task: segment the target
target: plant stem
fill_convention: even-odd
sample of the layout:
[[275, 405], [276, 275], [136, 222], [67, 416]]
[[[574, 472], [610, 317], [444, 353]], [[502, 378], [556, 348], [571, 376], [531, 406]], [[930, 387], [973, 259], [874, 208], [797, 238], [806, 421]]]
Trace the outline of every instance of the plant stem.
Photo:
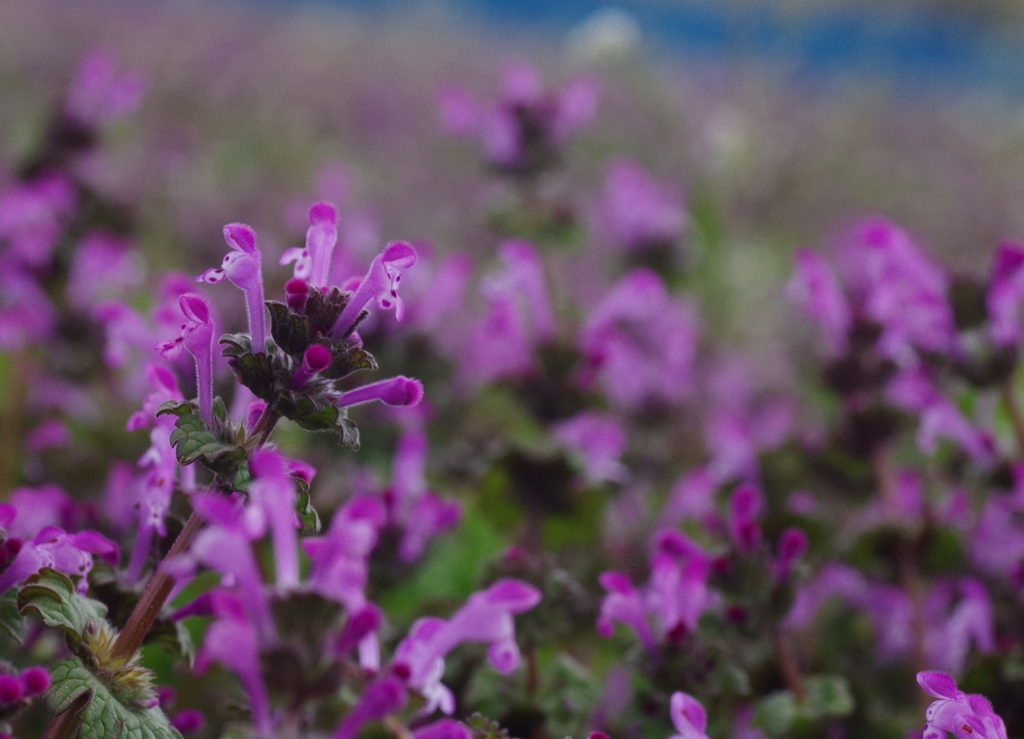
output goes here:
[[82, 713], [92, 698], [92, 690], [83, 693], [77, 697], [65, 711], [58, 716], [48, 727], [41, 739], [72, 739], [79, 725]]
[[527, 673], [526, 678], [526, 690], [529, 696], [534, 697], [537, 693], [540, 681], [540, 675], [539, 664], [536, 649], [531, 647], [527, 650], [525, 655], [526, 659]]
[[254, 426], [250, 435], [250, 439], [255, 439], [254, 448], [259, 448], [266, 444], [277, 423], [280, 419], [280, 415], [269, 405], [264, 410]]
[[168, 554], [149, 581], [140, 599], [117, 638], [112, 651], [112, 657], [128, 659], [138, 650], [170, 594], [175, 582], [174, 578], [165, 572], [164, 565], [168, 560], [182, 553], [190, 544], [203, 525], [201, 518], [194, 510], [172, 546]]
[[[125, 626], [120, 632], [112, 649], [112, 658], [129, 659], [137, 652], [175, 585], [175, 579], [164, 571], [164, 563], [181, 553], [187, 548], [202, 527], [203, 522], [194, 510], [165, 558], [147, 584], [139, 601], [133, 610]], [[79, 727], [81, 713], [91, 699], [91, 691], [78, 697], [69, 708], [55, 718], [44, 735], [42, 739], [71, 739]]]
[[775, 631], [773, 639], [775, 652], [779, 663], [779, 667], [787, 687], [794, 695], [799, 703], [803, 703], [807, 697], [802, 676], [798, 664], [781, 625]]

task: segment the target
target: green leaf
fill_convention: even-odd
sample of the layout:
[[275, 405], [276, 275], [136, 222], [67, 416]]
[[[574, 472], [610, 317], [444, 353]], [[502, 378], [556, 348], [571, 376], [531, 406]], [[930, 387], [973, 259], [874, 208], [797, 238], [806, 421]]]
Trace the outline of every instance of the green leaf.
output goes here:
[[240, 382], [251, 390], [253, 394], [271, 404], [276, 403], [279, 392], [276, 386], [274, 366], [270, 356], [264, 353], [245, 353], [229, 360], [229, 365], [236, 374]]
[[279, 401], [276, 410], [306, 430], [320, 432], [329, 432], [336, 435], [338, 443], [355, 448], [359, 447], [359, 433], [355, 423], [348, 419], [346, 411], [333, 405], [319, 403], [309, 396], [290, 393]]
[[295, 508], [301, 524], [300, 534], [303, 536], [312, 536], [320, 533], [322, 527], [320, 517], [311, 502], [311, 498], [308, 484], [300, 482], [297, 492], [298, 494]]
[[271, 334], [276, 344], [288, 354], [299, 359], [313, 340], [311, 324], [309, 318], [289, 310], [286, 305], [275, 301], [265, 301], [271, 317]]
[[808, 678], [805, 682], [806, 699], [801, 708], [801, 714], [809, 719], [816, 719], [824, 717], [842, 717], [851, 714], [854, 708], [854, 701], [847, 679], [839, 675], [819, 675]]
[[198, 461], [206, 467], [228, 480], [233, 480], [237, 474], [241, 463], [246, 457], [246, 450], [241, 446], [224, 442], [215, 436], [197, 415], [181, 415], [177, 421], [175, 431], [171, 432], [170, 441], [175, 448], [178, 463], [184, 466]]
[[91, 694], [91, 698], [81, 714], [81, 728], [78, 734], [79, 739], [182, 739], [181, 734], [171, 726], [161, 708], [140, 709], [124, 705], [115, 698], [104, 683], [88, 669], [78, 657], [72, 657], [55, 663], [50, 669], [52, 685], [46, 697], [51, 711], [58, 715], [68, 709], [74, 701], [84, 694]]
[[9, 588], [0, 599], [0, 628], [4, 631], [15, 641], [20, 645], [24, 640], [26, 631], [24, 621], [17, 604], [18, 588]]
[[324, 335], [329, 335], [334, 325], [349, 301], [351, 293], [342, 291], [334, 286], [329, 292], [325, 293], [315, 289], [310, 290], [303, 310], [313, 329]]
[[508, 730], [501, 727], [499, 723], [488, 718], [481, 713], [477, 712], [470, 716], [466, 722], [472, 733], [474, 739], [507, 739], [508, 735]]
[[789, 731], [798, 715], [798, 704], [793, 694], [789, 691], [776, 691], [768, 695], [757, 704], [752, 724], [761, 728], [769, 734], [775, 736], [785, 735]]
[[181, 417], [194, 414], [196, 412], [192, 402], [185, 400], [170, 400], [163, 403], [157, 408], [156, 415], [159, 416], [168, 414], [172, 414], [176, 416]]
[[46, 626], [62, 629], [73, 646], [79, 643], [86, 628], [89, 623], [106, 621], [107, 608], [103, 603], [79, 595], [70, 579], [65, 575], [49, 568], [43, 568], [40, 572], [29, 578], [21, 588], [17, 597], [17, 605], [22, 614], [35, 613]]
[[350, 338], [340, 342], [335, 342], [328, 346], [331, 351], [331, 364], [319, 374], [322, 378], [332, 380], [338, 380], [358, 370], [377, 370], [377, 362], [371, 354], [358, 346]]
[[251, 337], [247, 334], [235, 333], [237, 334], [223, 334], [218, 342], [225, 347], [222, 350], [222, 356], [230, 358], [234, 358], [247, 353], [252, 353], [251, 342]]

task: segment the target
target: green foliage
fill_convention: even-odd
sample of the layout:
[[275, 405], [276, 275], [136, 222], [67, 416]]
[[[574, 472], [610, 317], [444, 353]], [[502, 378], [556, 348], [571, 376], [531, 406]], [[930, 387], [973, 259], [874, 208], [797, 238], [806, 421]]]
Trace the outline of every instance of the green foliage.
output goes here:
[[805, 697], [800, 702], [791, 691], [787, 690], [773, 692], [758, 702], [753, 723], [772, 736], [784, 736], [807, 729], [809, 724], [830, 718], [839, 718], [848, 716], [854, 711], [855, 703], [846, 678], [838, 675], [819, 675], [808, 678], [804, 684]]
[[198, 415], [193, 403], [186, 401], [169, 401], [158, 406], [157, 415], [173, 414], [178, 417], [169, 440], [175, 449], [178, 463], [183, 466], [198, 462], [216, 474], [234, 489], [243, 489], [248, 480], [248, 471], [245, 463], [247, 452], [243, 446], [223, 431], [219, 436], [209, 429]]
[[297, 485], [296, 512], [301, 525], [300, 532], [301, 536], [312, 536], [320, 533], [322, 526], [320, 518], [312, 503], [309, 484], [301, 480], [296, 480]]
[[17, 588], [9, 588], [0, 599], [0, 629], [7, 633], [11, 638], [19, 644], [23, 642], [26, 634], [24, 621], [17, 605], [18, 592]]
[[78, 734], [79, 739], [182, 739], [180, 733], [172, 727], [159, 707], [144, 709], [124, 704], [117, 700], [105, 684], [86, 667], [78, 657], [72, 657], [55, 663], [51, 668], [52, 686], [46, 698], [51, 711], [58, 714], [70, 709], [73, 703], [83, 695], [88, 694], [88, 702], [81, 713], [81, 728]]
[[488, 718], [480, 713], [474, 713], [468, 718], [466, 722], [472, 733], [474, 739], [508, 739], [509, 734], [507, 730], [502, 728], [499, 723]]
[[89, 625], [96, 623], [105, 623], [107, 608], [104, 604], [78, 594], [71, 580], [65, 575], [49, 568], [43, 568], [40, 572], [28, 579], [17, 594], [17, 606], [23, 614], [33, 613], [41, 619], [46, 626], [60, 629], [66, 636], [72, 648], [77, 648], [81, 642]]

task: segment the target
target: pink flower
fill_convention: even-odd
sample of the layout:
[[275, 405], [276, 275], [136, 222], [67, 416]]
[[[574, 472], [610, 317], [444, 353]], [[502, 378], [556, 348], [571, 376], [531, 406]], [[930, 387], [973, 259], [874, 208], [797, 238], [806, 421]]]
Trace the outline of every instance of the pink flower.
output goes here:
[[394, 310], [396, 319], [401, 321], [404, 315], [404, 304], [398, 294], [398, 289], [403, 271], [415, 265], [417, 258], [415, 249], [406, 242], [396, 241], [389, 244], [382, 253], [373, 260], [366, 275], [359, 283], [333, 327], [332, 333], [335, 338], [343, 338], [351, 333], [363, 308], [374, 299], [381, 310]]
[[193, 293], [185, 293], [178, 298], [178, 305], [185, 318], [185, 322], [181, 326], [180, 334], [176, 339], [158, 344], [157, 348], [166, 359], [175, 359], [180, 356], [183, 346], [193, 356], [196, 364], [199, 414], [204, 423], [209, 427], [213, 427], [213, 350], [214, 326], [209, 304], [205, 298]]
[[232, 249], [224, 258], [220, 268], [210, 269], [195, 278], [195, 282], [204, 282], [208, 284], [216, 284], [228, 279], [245, 293], [251, 340], [252, 351], [258, 353], [266, 351], [266, 322], [264, 304], [264, 293], [260, 253], [256, 245], [256, 236], [252, 228], [244, 224], [236, 223], [225, 225], [223, 231], [225, 240]]
[[707, 739], [706, 731], [707, 721], [706, 713], [702, 705], [695, 699], [685, 692], [677, 691], [671, 697], [670, 704], [671, 718], [678, 734], [674, 735], [669, 739]]

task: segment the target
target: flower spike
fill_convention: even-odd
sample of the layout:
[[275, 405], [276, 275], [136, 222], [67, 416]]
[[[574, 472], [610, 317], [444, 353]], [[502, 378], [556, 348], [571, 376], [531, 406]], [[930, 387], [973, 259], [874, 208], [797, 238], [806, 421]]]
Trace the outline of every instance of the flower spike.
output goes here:
[[353, 293], [347, 305], [335, 323], [332, 334], [336, 338], [344, 338], [354, 326], [362, 310], [372, 299], [376, 299], [377, 305], [382, 310], [394, 309], [397, 320], [401, 321], [404, 315], [404, 305], [397, 293], [402, 271], [415, 265], [417, 258], [416, 250], [408, 243], [399, 241], [390, 243], [381, 254], [374, 259], [367, 273]]
[[178, 298], [179, 307], [185, 318], [180, 335], [174, 340], [157, 344], [157, 349], [165, 359], [175, 359], [181, 356], [182, 348], [187, 349], [195, 359], [197, 374], [197, 392], [200, 417], [207, 426], [212, 426], [213, 422], [212, 402], [213, 398], [213, 340], [214, 328], [210, 307], [205, 298], [193, 293], [185, 293]]
[[302, 365], [297, 369], [292, 377], [292, 386], [297, 389], [301, 388], [311, 379], [330, 365], [331, 359], [330, 351], [324, 346], [320, 344], [311, 344], [306, 350], [303, 357]]
[[393, 378], [373, 383], [343, 393], [336, 403], [340, 407], [347, 407], [377, 400], [391, 406], [415, 406], [423, 399], [423, 385], [417, 380], [401, 376]]
[[210, 269], [195, 278], [195, 282], [204, 282], [208, 284], [217, 284], [227, 279], [245, 292], [252, 348], [254, 352], [264, 352], [266, 348], [266, 328], [264, 310], [264, 296], [261, 265], [261, 255], [256, 245], [256, 236], [252, 228], [244, 224], [235, 223], [226, 225], [223, 230], [225, 240], [232, 249], [225, 257], [220, 268]]

